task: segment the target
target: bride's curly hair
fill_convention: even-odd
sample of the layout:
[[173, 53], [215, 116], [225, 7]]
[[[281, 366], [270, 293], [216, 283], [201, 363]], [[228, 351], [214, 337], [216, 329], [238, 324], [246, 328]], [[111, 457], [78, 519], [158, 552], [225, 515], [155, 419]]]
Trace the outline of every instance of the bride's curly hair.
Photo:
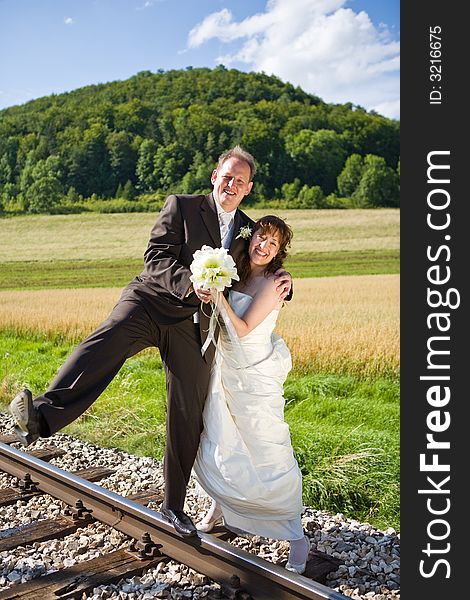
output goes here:
[[250, 261], [248, 253], [248, 246], [254, 234], [260, 230], [262, 234], [278, 235], [280, 243], [278, 251], [276, 255], [270, 263], [265, 267], [265, 275], [272, 274], [282, 267], [288, 253], [286, 248], [290, 247], [293, 234], [291, 227], [282, 219], [273, 215], [268, 215], [262, 217], [254, 224], [251, 237], [247, 242], [247, 248], [240, 261], [239, 265], [238, 274], [240, 278], [240, 283], [246, 283], [249, 278], [251, 271]]

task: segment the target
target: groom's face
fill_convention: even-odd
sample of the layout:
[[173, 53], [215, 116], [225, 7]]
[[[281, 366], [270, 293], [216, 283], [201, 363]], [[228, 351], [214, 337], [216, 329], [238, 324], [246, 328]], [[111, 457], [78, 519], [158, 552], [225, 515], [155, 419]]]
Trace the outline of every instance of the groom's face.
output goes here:
[[226, 160], [221, 166], [214, 170], [211, 177], [211, 181], [213, 185], [213, 193], [214, 197], [221, 207], [227, 212], [229, 212], [237, 208], [245, 196], [249, 194], [253, 184], [250, 180], [251, 173], [249, 164], [243, 160], [233, 157]]

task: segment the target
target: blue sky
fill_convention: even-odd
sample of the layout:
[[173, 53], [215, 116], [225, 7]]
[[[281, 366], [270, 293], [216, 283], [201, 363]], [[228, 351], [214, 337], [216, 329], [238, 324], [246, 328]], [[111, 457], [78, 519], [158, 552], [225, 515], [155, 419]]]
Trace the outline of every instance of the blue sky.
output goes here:
[[87, 85], [125, 79], [142, 70], [156, 71], [192, 67], [214, 67], [219, 64], [245, 71], [265, 71], [317, 95], [327, 102], [351, 102], [392, 118], [399, 118], [399, 67], [400, 51], [399, 0], [0, 0], [0, 109], [46, 95], [68, 91]]

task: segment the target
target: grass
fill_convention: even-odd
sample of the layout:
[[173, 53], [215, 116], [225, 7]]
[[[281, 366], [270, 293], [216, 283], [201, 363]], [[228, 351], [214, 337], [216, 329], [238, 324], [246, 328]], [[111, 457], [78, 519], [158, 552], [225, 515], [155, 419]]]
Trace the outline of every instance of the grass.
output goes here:
[[[118, 258], [112, 259], [91, 260], [87, 259], [20, 262], [11, 261], [0, 264], [0, 290], [23, 289], [97, 287], [123, 287], [142, 271], [143, 259]], [[319, 253], [315, 255], [307, 254], [295, 254], [286, 261], [286, 267], [295, 279], [310, 277], [328, 277], [342, 275], [384, 274], [399, 272], [399, 251], [394, 249], [377, 250], [345, 251]]]
[[363, 380], [347, 375], [316, 374], [303, 376], [295, 373], [288, 380], [285, 387], [286, 407], [286, 417], [290, 425], [292, 441], [303, 476], [303, 489], [304, 501], [309, 505], [333, 512], [342, 512], [361, 521], [368, 521], [381, 527], [392, 526], [399, 531], [399, 501], [399, 378], [385, 377]]
[[87, 259], [67, 260], [36, 261], [24, 263], [20, 263], [12, 261], [0, 264], [0, 290], [51, 289], [97, 287], [109, 288], [114, 287], [124, 287], [138, 274], [143, 270], [143, 259], [121, 259], [103, 259], [96, 261]]
[[288, 257], [285, 266], [295, 279], [309, 277], [330, 277], [346, 275], [397, 274], [400, 269], [400, 255], [398, 249], [381, 249], [375, 250], [341, 251], [320, 252], [315, 254], [299, 253]]
[[[87, 213], [74, 215], [32, 215], [0, 219], [0, 263], [15, 262], [34, 262], [87, 260], [92, 261], [130, 259], [142, 260], [150, 232], [157, 215], [150, 213], [104, 214]], [[359, 209], [355, 210], [285, 210], [279, 212], [279, 216], [285, 218], [294, 231], [291, 255], [302, 254], [316, 255], [327, 252], [351, 252], [387, 250], [399, 250], [399, 209]], [[267, 210], [246, 210], [250, 217], [256, 219], [267, 213]]]
[[[285, 388], [286, 405], [285, 416], [290, 426], [293, 445], [303, 476], [303, 495], [305, 503], [316, 508], [342, 513], [351, 518], [365, 520], [382, 529], [391, 526], [399, 530], [398, 484], [399, 480], [398, 436], [399, 418], [399, 386], [397, 378], [364, 379], [353, 376], [315, 373], [306, 375], [294, 370], [289, 376]], [[110, 385], [88, 411], [63, 431], [100, 446], [119, 448], [128, 452], [162, 458], [165, 440], [165, 412], [166, 402], [165, 379], [158, 351], [147, 350], [128, 360]], [[14, 394], [25, 385], [36, 394], [43, 392], [73, 347], [72, 343], [40, 336], [0, 333], [1, 378], [0, 407], [3, 411]]]
[[347, 373], [359, 376], [396, 376], [399, 371], [399, 277], [395, 275], [324, 277], [294, 281], [294, 297], [281, 312], [277, 328], [288, 344], [296, 367], [310, 373], [327, 372], [339, 374]]

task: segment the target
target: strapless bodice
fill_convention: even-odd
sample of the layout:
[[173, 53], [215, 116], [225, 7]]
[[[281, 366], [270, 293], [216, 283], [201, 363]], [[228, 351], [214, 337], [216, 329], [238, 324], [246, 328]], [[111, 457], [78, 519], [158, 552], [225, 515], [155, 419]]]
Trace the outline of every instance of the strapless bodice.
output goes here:
[[[230, 326], [231, 336], [224, 324], [221, 328], [221, 334], [219, 338], [219, 349], [224, 355], [225, 359], [241, 368], [251, 365], [258, 364], [274, 354], [279, 355], [285, 367], [281, 372], [287, 372], [291, 367], [291, 361], [290, 354], [282, 339], [274, 331], [279, 311], [275, 309], [270, 312], [261, 323], [245, 336], [238, 338], [234, 330]], [[228, 301], [236, 315], [242, 318], [253, 300], [251, 296], [245, 293], [234, 290], [230, 290]]]
[[[242, 344], [249, 344], [256, 343], [260, 344], [271, 343], [271, 335], [275, 327], [279, 311], [280, 310], [273, 310], [266, 316], [264, 320], [247, 335], [240, 339]], [[236, 290], [230, 290], [229, 297], [229, 303], [235, 313], [238, 317], [242, 318], [248, 308], [253, 300], [252, 296]]]

